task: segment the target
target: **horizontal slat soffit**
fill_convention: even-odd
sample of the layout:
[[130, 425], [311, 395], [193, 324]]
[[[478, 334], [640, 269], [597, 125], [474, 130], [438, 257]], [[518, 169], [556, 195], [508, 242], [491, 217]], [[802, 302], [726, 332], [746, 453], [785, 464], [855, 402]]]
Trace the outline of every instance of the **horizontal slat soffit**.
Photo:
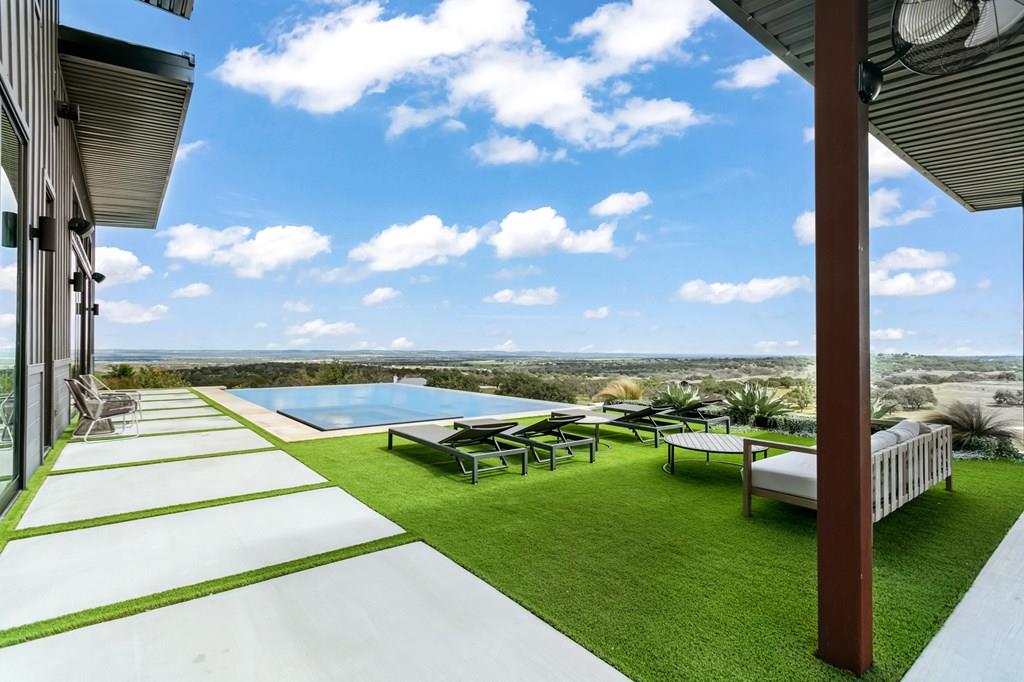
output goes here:
[[[888, 71], [882, 94], [869, 110], [871, 128], [879, 139], [970, 211], [1020, 206], [1024, 189], [1024, 100], [1024, 41], [1021, 37], [989, 60], [966, 72], [944, 77], [924, 77], [897, 66]], [[807, 79], [813, 82], [814, 47], [813, 0], [712, 0], [733, 20]], [[869, 0], [869, 55], [878, 63], [892, 56], [888, 29], [894, 0]]]

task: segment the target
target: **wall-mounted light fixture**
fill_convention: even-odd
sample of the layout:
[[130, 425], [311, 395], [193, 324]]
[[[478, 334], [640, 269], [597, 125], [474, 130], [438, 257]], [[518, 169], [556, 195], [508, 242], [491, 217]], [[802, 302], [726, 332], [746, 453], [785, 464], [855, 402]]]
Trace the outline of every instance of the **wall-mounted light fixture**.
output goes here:
[[84, 289], [85, 279], [84, 274], [80, 271], [75, 271], [69, 280], [69, 284], [72, 286], [72, 290], [77, 293], [81, 293]]
[[106, 276], [99, 272], [95, 272], [91, 275], [91, 279], [98, 284], [103, 282], [106, 278]]
[[76, 123], [80, 123], [80, 108], [78, 104], [65, 101], [58, 101], [56, 104], [56, 114], [57, 118], [67, 120]]
[[91, 232], [94, 226], [90, 221], [80, 217], [76, 217], [68, 220], [68, 229], [83, 238]]
[[100, 310], [99, 305], [98, 303], [94, 303], [91, 307], [90, 309], [94, 317], [98, 317], [100, 314]]
[[40, 251], [49, 252], [55, 252], [57, 248], [57, 233], [56, 220], [48, 216], [39, 216], [37, 219], [37, 226], [30, 229], [30, 237], [37, 240], [37, 246]]

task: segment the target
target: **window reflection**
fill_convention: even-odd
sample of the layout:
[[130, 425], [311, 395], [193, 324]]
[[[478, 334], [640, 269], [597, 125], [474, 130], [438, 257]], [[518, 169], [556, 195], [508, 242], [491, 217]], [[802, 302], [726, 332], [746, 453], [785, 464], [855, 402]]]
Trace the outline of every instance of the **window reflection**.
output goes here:
[[4, 499], [12, 487], [18, 484], [20, 464], [15, 448], [15, 431], [17, 427], [16, 362], [19, 226], [20, 167], [21, 143], [6, 112], [0, 106], [0, 500]]

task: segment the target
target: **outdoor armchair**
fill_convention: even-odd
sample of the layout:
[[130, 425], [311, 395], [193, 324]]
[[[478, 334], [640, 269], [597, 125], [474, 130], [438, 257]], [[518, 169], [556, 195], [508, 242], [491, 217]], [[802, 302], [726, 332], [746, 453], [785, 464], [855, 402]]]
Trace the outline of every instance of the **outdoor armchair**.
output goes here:
[[84, 374], [79, 377], [80, 382], [90, 391], [97, 396], [102, 397], [116, 398], [120, 397], [133, 400], [141, 404], [141, 393], [138, 391], [118, 389], [119, 390], [112, 389], [93, 374]]
[[113, 429], [112, 418], [120, 417], [120, 428], [114, 431], [114, 435], [126, 435], [130, 426], [134, 429], [133, 438], [139, 435], [140, 402], [117, 395], [103, 397], [89, 390], [85, 385], [74, 379], [64, 379], [73, 402], [79, 413], [80, 421], [86, 426], [82, 436], [84, 442], [89, 443], [89, 438], [97, 424], [108, 421]]

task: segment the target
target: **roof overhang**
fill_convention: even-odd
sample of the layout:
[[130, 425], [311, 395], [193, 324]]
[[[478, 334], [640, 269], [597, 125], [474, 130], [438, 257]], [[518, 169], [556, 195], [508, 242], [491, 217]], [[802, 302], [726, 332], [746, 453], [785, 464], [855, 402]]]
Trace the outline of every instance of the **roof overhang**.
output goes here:
[[[898, 66], [887, 72], [881, 95], [869, 108], [869, 129], [880, 141], [970, 211], [1021, 206], [1024, 189], [1024, 41], [1020, 37], [989, 60], [961, 74], [938, 77], [921, 76]], [[814, 0], [710, 0], [730, 18], [808, 81], [814, 83]], [[888, 31], [894, 0], [868, 0], [868, 56], [879, 64], [893, 55]]]
[[194, 0], [141, 0], [142, 2], [177, 15], [190, 20], [193, 8]]
[[80, 120], [75, 127], [80, 157], [96, 223], [109, 226], [155, 228], [171, 174], [192, 91], [194, 76], [194, 58], [188, 54], [175, 54], [128, 43], [60, 25], [58, 50], [67, 99], [80, 107]]

